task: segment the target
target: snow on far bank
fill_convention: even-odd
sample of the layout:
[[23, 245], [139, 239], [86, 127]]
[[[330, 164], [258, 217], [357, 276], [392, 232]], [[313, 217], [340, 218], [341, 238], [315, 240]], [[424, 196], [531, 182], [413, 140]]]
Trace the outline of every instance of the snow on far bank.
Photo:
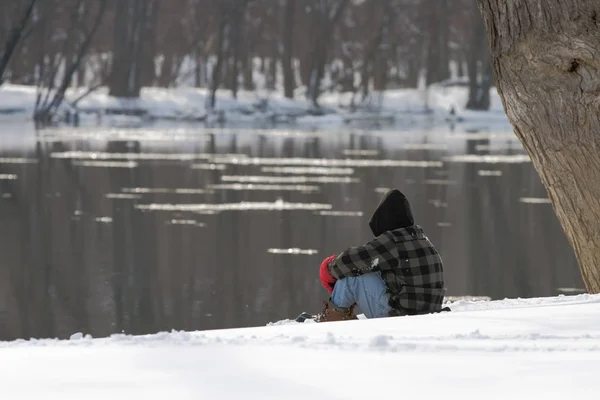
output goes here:
[[[393, 89], [382, 93], [373, 93], [366, 105], [355, 112], [349, 112], [349, 106], [352, 101], [352, 93], [323, 93], [320, 99], [323, 115], [315, 115], [311, 103], [299, 95], [296, 99], [287, 99], [277, 92], [252, 92], [240, 91], [236, 100], [228, 90], [218, 90], [214, 114], [207, 115], [205, 108], [208, 95], [208, 89], [186, 87], [170, 88], [147, 87], [142, 89], [140, 99], [128, 99], [116, 98], [108, 95], [108, 88], [102, 87], [85, 97], [76, 105], [83, 114], [81, 123], [97, 123], [97, 115], [104, 115], [103, 119], [122, 123], [160, 119], [193, 122], [221, 122], [249, 124], [254, 123], [290, 123], [318, 127], [338, 126], [350, 123], [380, 122], [386, 125], [414, 123], [414, 117], [445, 123], [474, 123], [486, 126], [497, 125], [510, 126], [495, 88], [491, 88], [491, 109], [482, 113], [464, 109], [468, 95], [468, 88], [461, 86], [432, 85], [428, 90], [406, 89]], [[36, 87], [5, 84], [0, 87], [0, 115], [32, 116], [36, 97]], [[72, 102], [86, 92], [87, 88], [70, 88], [66, 94], [67, 101]], [[449, 116], [452, 108], [457, 115]]]
[[600, 362], [600, 295], [579, 295], [531, 299], [510, 299], [489, 302], [467, 301], [451, 303], [452, 312], [431, 315], [326, 323], [295, 323], [252, 328], [190, 332], [166, 332], [142, 336], [115, 335], [98, 340], [77, 333], [71, 340], [40, 340], [0, 342], [0, 394], [6, 399], [122, 399], [133, 398], [156, 399], [167, 397], [177, 399], [363, 399], [394, 397], [428, 399], [557, 399], [587, 397], [600, 391], [600, 382], [596, 378]]

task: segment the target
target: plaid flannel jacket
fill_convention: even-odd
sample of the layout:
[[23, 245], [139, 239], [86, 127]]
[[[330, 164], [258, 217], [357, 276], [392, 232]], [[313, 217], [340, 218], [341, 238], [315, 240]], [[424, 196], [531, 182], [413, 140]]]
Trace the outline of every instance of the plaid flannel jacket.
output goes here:
[[337, 279], [379, 271], [387, 287], [390, 298], [389, 304], [394, 311], [394, 315], [408, 315], [423, 314], [440, 311], [444, 296], [443, 266], [441, 257], [420, 226], [416, 225], [386, 232], [362, 246], [350, 248], [342, 253], [328, 265], [332, 276]]

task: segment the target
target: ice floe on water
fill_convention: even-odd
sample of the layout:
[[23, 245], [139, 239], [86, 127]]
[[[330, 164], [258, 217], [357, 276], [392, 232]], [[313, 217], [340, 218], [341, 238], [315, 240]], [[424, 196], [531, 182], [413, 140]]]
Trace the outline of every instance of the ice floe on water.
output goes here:
[[92, 161], [88, 160], [86, 161], [73, 161], [73, 165], [85, 167], [111, 168], [137, 168], [139, 164], [135, 161]]
[[364, 167], [412, 167], [425, 168], [440, 167], [444, 164], [440, 161], [401, 160], [383, 159], [346, 159], [316, 158], [303, 158], [299, 157], [281, 158], [274, 157], [272, 158], [250, 157], [229, 157], [215, 156], [211, 161], [216, 163], [240, 165], [302, 165], [307, 166]]
[[244, 176], [224, 175], [220, 177], [222, 181], [230, 182], [251, 183], [298, 183], [296, 184], [305, 183], [356, 183], [361, 182], [359, 178], [347, 176], [268, 176], [266, 175], [260, 176], [242, 175]]
[[526, 154], [504, 155], [487, 155], [465, 154], [460, 155], [455, 155], [444, 157], [441, 159], [446, 162], [467, 163], [488, 163], [492, 164], [499, 163], [504, 163], [508, 164], [513, 163], [527, 163], [531, 162], [530, 157]]
[[448, 149], [448, 145], [444, 143], [406, 143], [399, 146], [399, 147], [406, 150], [439, 150], [443, 151]]
[[319, 175], [350, 175], [354, 174], [354, 169], [352, 168], [319, 167], [261, 167], [261, 172], [270, 173], [292, 174], [299, 175], [306, 175], [310, 174]]
[[319, 186], [313, 185], [291, 185], [250, 183], [234, 183], [230, 184], [208, 184], [207, 188], [215, 190], [217, 189], [243, 191], [288, 191], [311, 192], [316, 192], [320, 190]]
[[459, 182], [453, 180], [437, 179], [428, 179], [424, 180], [424, 183], [430, 185], [455, 185]]
[[318, 254], [318, 250], [314, 249], [310, 249], [290, 248], [270, 248], [266, 251], [269, 253], [275, 254], [294, 255], [311, 255]]
[[188, 226], [205, 227], [206, 225], [205, 223], [192, 219], [171, 219], [165, 222], [166, 224], [175, 225], [184, 225]]
[[521, 197], [519, 200], [520, 202], [530, 204], [551, 204], [551, 203], [550, 199], [546, 198], [528, 197]]
[[325, 216], [344, 216], [355, 217], [359, 217], [363, 216], [363, 212], [361, 211], [338, 211], [323, 210], [316, 212], [320, 215]]
[[343, 155], [352, 156], [375, 156], [379, 154], [379, 150], [373, 149], [343, 149], [342, 152]]
[[498, 170], [479, 170], [477, 171], [479, 176], [501, 176], [503, 175], [502, 171]]
[[120, 199], [137, 200], [142, 198], [143, 197], [139, 194], [129, 193], [109, 193], [105, 194], [105, 197], [109, 199]]
[[223, 164], [207, 163], [196, 163], [191, 165], [192, 170], [193, 169], [204, 170], [223, 170], [227, 169], [227, 165]]
[[38, 163], [38, 160], [36, 159], [17, 157], [0, 157], [0, 164], [33, 164]]
[[205, 189], [193, 188], [159, 188], [141, 187], [137, 187], [133, 188], [127, 187], [120, 190], [125, 193], [150, 194], [200, 194], [213, 193], [213, 191]]
[[[215, 156], [215, 154], [205, 153], [158, 153], [142, 152], [138, 153], [134, 152], [129, 153], [109, 152], [77, 151], [68, 151], [64, 152], [54, 152], [50, 154], [50, 157], [60, 159], [89, 160], [118, 160], [122, 159], [127, 160], [155, 160], [159, 161], [163, 160], [168, 161], [191, 161], [205, 159], [209, 159]], [[218, 156], [226, 156], [240, 158], [246, 157], [242, 154], [221, 154]]]
[[180, 204], [161, 204], [157, 203], [149, 204], [138, 204], [134, 206], [140, 210], [149, 211], [192, 211], [196, 212], [201, 211], [251, 211], [249, 210], [262, 211], [289, 210], [328, 210], [332, 208], [332, 204], [310, 203], [296, 203], [286, 202], [282, 200], [278, 200], [273, 202], [251, 202], [229, 203], [216, 204], [202, 203]]

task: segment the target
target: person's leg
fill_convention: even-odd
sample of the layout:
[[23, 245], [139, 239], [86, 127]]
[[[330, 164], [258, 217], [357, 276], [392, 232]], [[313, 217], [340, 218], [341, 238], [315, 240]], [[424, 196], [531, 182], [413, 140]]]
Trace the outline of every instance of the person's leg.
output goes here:
[[388, 303], [389, 297], [386, 291], [386, 286], [379, 273], [370, 273], [355, 277], [347, 277], [336, 282], [330, 300], [337, 308], [346, 309], [356, 303], [367, 318], [377, 318], [389, 316], [390, 307]]

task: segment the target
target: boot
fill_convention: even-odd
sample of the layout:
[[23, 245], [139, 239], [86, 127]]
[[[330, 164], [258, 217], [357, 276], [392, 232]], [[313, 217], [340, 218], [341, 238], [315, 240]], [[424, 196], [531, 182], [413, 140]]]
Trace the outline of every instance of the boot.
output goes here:
[[328, 301], [324, 301], [324, 308], [322, 312], [316, 315], [315, 320], [317, 322], [330, 322], [348, 320], [353, 320], [358, 319], [354, 312], [355, 303], [349, 309], [344, 309], [336, 308], [332, 303]]

